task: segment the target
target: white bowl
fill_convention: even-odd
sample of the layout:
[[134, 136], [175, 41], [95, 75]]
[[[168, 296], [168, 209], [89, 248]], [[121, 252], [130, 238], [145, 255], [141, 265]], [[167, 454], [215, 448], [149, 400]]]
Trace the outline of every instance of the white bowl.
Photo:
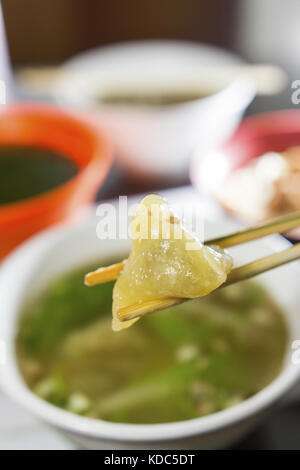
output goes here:
[[[82, 264], [99, 259], [107, 260], [110, 256], [123, 258], [129, 247], [128, 241], [98, 240], [96, 236], [97, 218], [93, 216], [82, 225], [71, 228], [58, 228], [52, 229], [26, 243], [20, 248], [3, 264], [0, 275], [0, 296], [1, 300], [0, 319], [0, 340], [5, 341], [7, 356], [4, 365], [0, 366], [0, 385], [10, 398], [15, 400], [43, 420], [70, 435], [75, 441], [88, 448], [123, 449], [201, 449], [222, 448], [241, 438], [257, 424], [281, 397], [285, 396], [293, 387], [300, 375], [300, 365], [294, 365], [291, 360], [292, 348], [288, 348], [282, 372], [272, 383], [254, 396], [231, 408], [205, 417], [174, 423], [147, 425], [119, 424], [77, 416], [56, 407], [40, 399], [29, 390], [20, 375], [17, 364], [15, 350], [15, 339], [20, 311], [24, 302], [42, 288], [53, 278], [65, 271]], [[272, 293], [275, 300], [283, 307], [290, 330], [290, 342], [300, 338], [300, 328], [299, 303], [300, 299], [298, 262], [275, 269], [259, 278]], [[274, 250], [285, 249], [289, 243], [276, 236], [266, 239], [260, 240], [234, 250], [234, 257], [242, 262], [250, 258], [260, 257]], [[207, 237], [228, 232], [234, 227], [222, 221], [220, 225], [206, 224]]]
[[103, 93], [116, 83], [132, 83], [139, 77], [150, 82], [157, 83], [161, 77], [163, 83], [175, 76], [178, 82], [182, 79], [198, 74], [210, 67], [235, 65], [243, 62], [241, 58], [225, 50], [195, 42], [177, 41], [164, 41], [152, 40], [117, 44], [104, 47], [84, 53], [66, 62], [61, 76], [54, 87], [54, 99], [61, 104], [91, 111], [94, 119], [109, 133], [115, 143], [119, 163], [129, 172], [149, 177], [181, 178], [186, 171], [191, 153], [200, 142], [201, 153], [215, 148], [235, 130], [245, 110], [255, 95], [254, 84], [245, 78], [236, 79], [220, 91], [208, 97], [181, 104], [157, 106], [120, 106], [95, 103], [93, 93], [96, 89]]

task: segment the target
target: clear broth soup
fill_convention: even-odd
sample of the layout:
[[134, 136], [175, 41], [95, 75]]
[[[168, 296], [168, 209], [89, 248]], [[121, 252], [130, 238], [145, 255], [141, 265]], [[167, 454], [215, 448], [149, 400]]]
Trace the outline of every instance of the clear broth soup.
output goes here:
[[114, 334], [111, 328], [112, 283], [90, 288], [84, 287], [83, 280], [85, 272], [93, 270], [95, 266], [88, 266], [81, 270], [65, 275], [51, 283], [46, 290], [28, 304], [21, 317], [17, 342], [17, 353], [20, 369], [25, 381], [33, 392], [54, 405], [84, 416], [116, 422], [137, 423], [157, 423], [178, 421], [204, 416], [230, 407], [252, 396], [271, 382], [281, 371], [288, 340], [288, 331], [282, 312], [261, 285], [247, 281], [215, 292], [200, 300], [196, 300], [144, 318], [129, 329]]

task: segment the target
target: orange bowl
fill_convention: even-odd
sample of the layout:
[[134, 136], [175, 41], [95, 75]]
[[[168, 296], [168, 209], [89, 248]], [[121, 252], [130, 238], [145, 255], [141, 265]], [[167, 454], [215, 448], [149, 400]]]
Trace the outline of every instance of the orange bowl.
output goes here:
[[77, 217], [93, 200], [110, 167], [112, 160], [112, 146], [103, 134], [76, 113], [63, 111], [51, 105], [18, 104], [0, 108], [0, 145], [36, 146], [55, 151], [64, 155], [77, 165], [78, 169], [77, 175], [67, 182], [52, 190], [31, 198], [11, 204], [0, 205], [0, 260], [26, 238], [50, 225]]

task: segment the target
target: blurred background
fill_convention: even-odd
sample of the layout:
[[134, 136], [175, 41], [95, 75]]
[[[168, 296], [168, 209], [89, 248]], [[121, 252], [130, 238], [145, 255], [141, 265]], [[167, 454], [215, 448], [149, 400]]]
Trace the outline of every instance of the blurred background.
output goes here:
[[[300, 2], [296, 0], [209, 0], [126, 0], [88, 0], [2, 0], [4, 26], [0, 21], [0, 78], [4, 78], [8, 86], [8, 100], [57, 102], [61, 106], [86, 112], [87, 122], [98, 122], [116, 142], [117, 163], [113, 164], [96, 196], [98, 200], [130, 194], [180, 186], [190, 184], [190, 175], [200, 172], [208, 182], [203, 167], [194, 166], [188, 172], [188, 164], [198, 156], [218, 145], [231, 136], [243, 115], [249, 116], [266, 111], [298, 109], [291, 99], [293, 81], [300, 79]], [[92, 105], [88, 108], [77, 101], [78, 95], [84, 94], [83, 82], [88, 81], [89, 67], [83, 72], [81, 58], [71, 64], [75, 79], [60, 74], [69, 68], [63, 64], [77, 54], [85, 53], [92, 49], [125, 41], [152, 40], [183, 40], [220, 47], [234, 54], [234, 58], [227, 57], [224, 63], [233, 67], [245, 63], [278, 66], [284, 77], [275, 92], [255, 94], [251, 87], [243, 83], [223, 96], [203, 119], [213, 127], [218, 119], [220, 124], [229, 121], [222, 109], [234, 110], [237, 102], [242, 104], [230, 126], [222, 131], [214, 143], [213, 132], [206, 149], [203, 139], [192, 147], [187, 145], [188, 163], [171, 172], [172, 164], [165, 164], [171, 174], [154, 162], [155, 147], [150, 148], [149, 154], [141, 164], [140, 150], [146, 149], [146, 136], [151, 143], [159, 135], [164, 138], [161, 126], [160, 134], [146, 134], [143, 142], [143, 130], [133, 121], [134, 137], [142, 136], [140, 149], [124, 138], [130, 136], [131, 122], [128, 116], [121, 123], [118, 116], [124, 116], [123, 111], [118, 114], [103, 106], [104, 114], [97, 113]], [[299, 448], [299, 427], [300, 409], [298, 405], [275, 412], [261, 428], [239, 445], [239, 448]], [[283, 117], [280, 126], [276, 120], [272, 133], [290, 135], [290, 125], [294, 126], [290, 142], [284, 137], [274, 146], [268, 142], [251, 151], [249, 158], [257, 157], [267, 151], [282, 152], [291, 146], [300, 146], [300, 117]], [[203, 187], [200, 176], [191, 180], [200, 192], [205, 189], [212, 197], [212, 189]], [[297, 203], [300, 210], [300, 163], [297, 168]], [[154, 125], [146, 114], [141, 117], [137, 114], [137, 122]], [[176, 151], [180, 143], [176, 138], [177, 131], [170, 125]], [[159, 163], [168, 160], [167, 151], [157, 157]], [[197, 109], [192, 116], [183, 117], [185, 122], [192, 123]], [[239, 147], [245, 162], [248, 158], [247, 151]], [[258, 121], [257, 128], [264, 128], [266, 121]], [[199, 104], [199, 113], [206, 112], [207, 108]], [[231, 143], [224, 154], [233, 154]], [[215, 58], [211, 65], [217, 68], [219, 59]], [[211, 129], [206, 127], [203, 135], [210, 135]], [[161, 144], [158, 137], [158, 144], [167, 149], [168, 143]], [[178, 118], [176, 125], [180, 130], [182, 125]], [[225, 168], [217, 165], [214, 169], [214, 177], [217, 172], [216, 168]], [[1, 230], [1, 204], [0, 200], [0, 234]], [[187, 133], [187, 140], [190, 144], [191, 135]], [[199, 128], [191, 126], [197, 134]], [[123, 148], [124, 141], [128, 146]]]
[[23, 1], [17, 0], [3, 0], [3, 7], [13, 65], [59, 63], [77, 53], [97, 46], [120, 41], [150, 38], [188, 39], [207, 42], [218, 45], [233, 47], [236, 28], [239, 16], [238, 8], [238, 1], [231, 1], [225, 2], [214, 0], [210, 2], [192, 0], [188, 2], [181, 0], [167, 0], [163, 2], [130, 0], [128, 3], [121, 0], [113, 0], [109, 2], [103, 2], [96, 0], [90, 0], [87, 4], [81, 0], [47, 0], [43, 2], [36, 0]]
[[[229, 0], [225, 2], [221, 0], [213, 0], [209, 2], [198, 0], [166, 0], [162, 2], [146, 0], [142, 2], [135, 0], [128, 1], [114, 0], [107, 2], [91, 0], [87, 4], [81, 0], [6, 0], [2, 1], [10, 58], [13, 69], [17, 72], [48, 66], [57, 66], [75, 55], [100, 46], [127, 41], [146, 39], [171, 39], [188, 40], [210, 44], [230, 50], [239, 55], [246, 61], [253, 63], [271, 63], [281, 66], [288, 75], [288, 79], [283, 90], [274, 96], [257, 96], [247, 111], [248, 116], [256, 112], [296, 107], [291, 101], [291, 82], [297, 79], [299, 72], [299, 53], [297, 46], [299, 39], [299, 27], [297, 19], [300, 13], [300, 6], [298, 0], [288, 0], [284, 6], [280, 0]], [[116, 170], [113, 179], [121, 191], [127, 193], [139, 191], [142, 187], [149, 189], [155, 186], [153, 181], [147, 186], [131, 179], [131, 185], [125, 184], [124, 174]], [[32, 99], [30, 87], [24, 89], [18, 89], [18, 97]], [[114, 192], [110, 178], [109, 186], [105, 186], [100, 196], [113, 196]], [[189, 180], [186, 173], [175, 184], [183, 184]], [[174, 181], [170, 183], [164, 180], [163, 187], [174, 185]], [[35, 77], [35, 85], [39, 80]]]
[[240, 0], [212, 0], [208, 2], [200, 0], [165, 0], [164, 2], [131, 0], [125, 3], [121, 0], [113, 0], [106, 2], [91, 0], [87, 4], [80, 0], [46, 0], [42, 2], [38, 0], [2, 0], [5, 20], [13, 65], [59, 63], [77, 53], [97, 46], [120, 41], [151, 38], [186, 39], [210, 43], [216, 45], [229, 48], [243, 55], [249, 61], [274, 61], [289, 68], [292, 73], [297, 73], [297, 44], [299, 40], [299, 31], [298, 18], [300, 6], [298, 0], [287, 0], [283, 9], [281, 0]]
[[[300, 6], [298, 0], [287, 0], [283, 8], [281, 0], [226, 0], [212, 0], [208, 2], [201, 0], [166, 0], [162, 2], [146, 0], [142, 2], [135, 0], [124, 2], [120, 0], [113, 0], [106, 2], [91, 0], [87, 4], [81, 0], [9, 0], [2, 0], [3, 9], [11, 58], [13, 66], [58, 64], [76, 54], [95, 47], [116, 42], [141, 39], [161, 38], [168, 39], [183, 39], [209, 43], [230, 49], [243, 56], [245, 60], [253, 62], [272, 62], [284, 66], [292, 79], [296, 79], [299, 71], [299, 52], [297, 46], [299, 39], [299, 26], [298, 21]], [[281, 105], [290, 105], [282, 101]], [[272, 108], [271, 101], [267, 104]]]

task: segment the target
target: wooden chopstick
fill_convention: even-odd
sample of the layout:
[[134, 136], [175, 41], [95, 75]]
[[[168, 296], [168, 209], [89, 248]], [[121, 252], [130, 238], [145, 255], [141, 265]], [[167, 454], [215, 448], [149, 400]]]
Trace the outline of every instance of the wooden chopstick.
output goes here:
[[[227, 235], [222, 237], [206, 240], [205, 245], [217, 245], [223, 248], [226, 248], [258, 239], [271, 234], [278, 233], [283, 233], [300, 225], [300, 212], [296, 212], [283, 217], [276, 218], [266, 223]], [[122, 262], [106, 267], [101, 268], [93, 272], [89, 273], [85, 276], [85, 284], [88, 286], [93, 286], [115, 280], [118, 278], [127, 260], [122, 261]]]
[[[132, 95], [137, 96], [151, 96], [154, 94], [181, 94], [191, 89], [194, 93], [203, 94], [203, 91], [215, 92], [227, 85], [241, 75], [250, 78], [254, 81], [257, 94], [275, 94], [281, 91], [287, 83], [287, 76], [284, 70], [278, 66], [267, 64], [235, 64], [233, 65], [220, 65], [198, 70], [196, 68], [192, 75], [175, 77], [171, 80], [156, 81], [150, 80], [145, 81], [135, 80], [127, 80], [122, 76], [119, 82], [113, 87], [118, 94]], [[58, 80], [61, 79], [72, 81], [78, 72], [71, 67], [49, 66], [42, 67], [23, 67], [16, 71], [16, 76], [19, 86], [35, 94], [51, 94]]]
[[217, 245], [223, 248], [231, 247], [237, 245], [255, 240], [275, 233], [279, 233], [281, 234], [295, 228], [300, 225], [300, 212], [296, 212], [288, 215], [275, 218], [266, 223], [259, 225], [221, 237], [209, 240], [205, 242], [205, 244], [212, 245]]
[[219, 287], [224, 287], [253, 277], [275, 268], [296, 260], [300, 258], [300, 243], [298, 243], [293, 246], [287, 249], [277, 253], [272, 254], [249, 263], [236, 268], [231, 271], [228, 275], [227, 279], [223, 285]]
[[85, 280], [85, 284], [88, 286], [93, 286], [115, 280], [119, 277], [119, 275], [125, 264], [126, 260], [120, 262], [106, 267], [102, 267], [94, 271], [87, 274], [86, 273]]
[[194, 299], [188, 298], [183, 298], [163, 297], [165, 298], [155, 299], [144, 302], [141, 304], [136, 304], [126, 307], [122, 308], [118, 310], [117, 315], [120, 321], [125, 321], [139, 317], [144, 316], [150, 313], [160, 310], [166, 309], [179, 304]]

